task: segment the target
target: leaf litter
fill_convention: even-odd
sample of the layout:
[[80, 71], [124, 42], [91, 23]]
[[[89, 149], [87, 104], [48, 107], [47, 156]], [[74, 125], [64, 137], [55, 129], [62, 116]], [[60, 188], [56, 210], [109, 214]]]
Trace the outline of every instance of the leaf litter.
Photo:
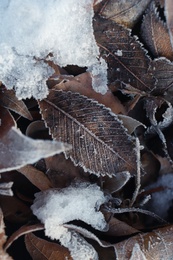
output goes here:
[[[172, 190], [173, 168], [172, 123], [172, 91], [172, 20], [171, 15], [172, 5], [171, 1], [138, 1], [134, 0], [115, 3], [111, 0], [88, 1], [51, 1], [45, 4], [45, 9], [41, 4], [27, 1], [23, 7], [20, 0], [16, 1], [11, 0], [0, 3], [0, 15], [3, 25], [0, 30], [1, 36], [0, 68], [1, 72], [0, 93], [0, 190], [1, 214], [7, 228], [2, 227], [0, 259], [16, 259], [30, 257], [34, 259], [107, 259], [108, 255], [112, 259], [172, 259], [172, 206], [173, 195]], [[31, 6], [27, 21], [23, 16], [22, 9]], [[17, 28], [11, 39], [9, 32]], [[26, 31], [32, 28], [32, 33], [26, 36]], [[24, 42], [18, 41], [24, 33]], [[40, 21], [40, 12], [45, 19]], [[19, 21], [23, 21], [20, 26], [16, 27]], [[5, 231], [9, 238], [6, 243]], [[10, 18], [7, 22], [7, 14], [11, 14]], [[16, 7], [18, 7], [18, 18], [16, 14]], [[18, 244], [24, 250], [18, 250]], [[33, 27], [33, 22], [40, 26]], [[79, 25], [76, 19], [83, 22]], [[42, 35], [42, 27], [46, 33]], [[38, 36], [33, 38], [33, 32]], [[27, 97], [31, 99], [21, 100]]]

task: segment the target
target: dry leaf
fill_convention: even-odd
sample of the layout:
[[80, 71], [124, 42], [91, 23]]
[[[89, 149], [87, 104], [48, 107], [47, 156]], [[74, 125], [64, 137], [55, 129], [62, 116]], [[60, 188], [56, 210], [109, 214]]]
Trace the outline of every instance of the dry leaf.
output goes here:
[[116, 173], [116, 175], [111, 178], [110, 178], [107, 176], [106, 175], [103, 179], [103, 186], [104, 190], [107, 190], [111, 193], [113, 193], [118, 191], [129, 181], [130, 177], [131, 177], [129, 172], [125, 171], [124, 172], [120, 172]]
[[105, 3], [100, 12], [100, 15], [108, 19], [110, 19], [116, 22], [129, 28], [132, 28], [142, 14], [145, 10], [147, 6], [151, 1], [152, 0], [128, 0], [120, 1], [110, 0], [106, 0], [108, 1], [104, 1]]
[[16, 96], [14, 91], [12, 90], [7, 90], [4, 86], [0, 86], [0, 100], [1, 106], [5, 107], [9, 109], [26, 118], [30, 120], [32, 120], [32, 117], [24, 102], [22, 100], [18, 100], [18, 98]]
[[[75, 179], [81, 180], [84, 178], [83, 175], [83, 170], [79, 167], [74, 166], [74, 165], [70, 159], [66, 159], [64, 155], [65, 154], [59, 154], [54, 156], [46, 158], [45, 161], [46, 166], [47, 170], [46, 173], [50, 180], [53, 187], [58, 188], [63, 188], [69, 186]], [[85, 182], [86, 180], [86, 175], [85, 177]], [[70, 168], [70, 172], [69, 170]]]
[[148, 71], [150, 60], [142, 46], [137, 40], [137, 37], [132, 37], [130, 34], [130, 30], [126, 29], [110, 20], [107, 20], [99, 17], [95, 17], [94, 24], [94, 30], [95, 36], [97, 43], [100, 48], [100, 52], [102, 57], [107, 61], [108, 65], [108, 77], [109, 83], [113, 84], [118, 84], [121, 89], [121, 82], [129, 84], [135, 88], [144, 91], [151, 91], [154, 87], [154, 81], [152, 74], [149, 74]]
[[18, 172], [22, 173], [29, 181], [39, 189], [42, 191], [52, 188], [51, 182], [50, 181], [46, 175], [41, 171], [38, 170], [31, 165], [27, 165], [23, 167], [19, 169], [18, 168]]
[[42, 158], [50, 156], [61, 152], [70, 148], [72, 147], [68, 145], [58, 142], [43, 140], [34, 140], [23, 135], [20, 131], [13, 127], [0, 139], [0, 144], [1, 148], [0, 153], [0, 172], [3, 172], [20, 168], [28, 164], [31, 164], [37, 161]]
[[44, 225], [42, 224], [27, 224], [29, 225], [25, 225], [21, 227], [10, 236], [5, 244], [5, 250], [6, 250], [10, 247], [12, 243], [20, 237], [26, 234], [36, 231], [42, 230], [44, 229]]
[[33, 260], [66, 260], [64, 259], [72, 260], [72, 259], [68, 250], [64, 247], [59, 245], [59, 244], [51, 242], [49, 242], [38, 237], [31, 233], [26, 235], [25, 236], [25, 241], [26, 247], [31, 256]]
[[159, 58], [150, 62], [149, 71], [147, 72], [152, 74], [156, 80], [156, 82], [155, 86], [156, 86], [155, 90], [154, 90], [156, 94], [163, 94], [164, 92], [165, 99], [169, 101], [170, 100], [172, 100], [172, 95], [169, 93], [172, 93], [173, 85], [173, 63], [168, 60], [169, 59], [163, 58]]
[[17, 169], [28, 164], [32, 164], [42, 158], [50, 156], [61, 152], [71, 147], [69, 145], [58, 142], [43, 140], [34, 140], [23, 135], [19, 130], [15, 128], [15, 124], [12, 118], [9, 113], [6, 109], [1, 109], [0, 112], [1, 125], [0, 128], [0, 147], [1, 145], [0, 154], [0, 172], [2, 172]]
[[31, 216], [32, 213], [29, 207], [20, 200], [18, 198], [9, 196], [1, 196], [0, 200], [1, 206], [4, 216], [5, 220], [6, 220], [12, 223], [23, 223], [29, 220]]
[[6, 243], [6, 239], [5, 230], [4, 232], [5, 227], [3, 219], [3, 214], [0, 208], [0, 259], [3, 260], [12, 260], [12, 258], [7, 254], [3, 248], [5, 241]]
[[107, 175], [111, 176], [115, 173], [128, 170], [130, 173], [134, 174], [136, 170], [136, 156], [132, 139], [128, 134], [116, 115], [110, 112], [110, 110], [94, 101], [84, 96], [82, 96], [77, 93], [58, 91], [51, 90], [49, 96], [44, 100], [39, 102], [41, 112], [44, 120], [49, 128], [52, 135], [56, 140], [68, 142], [68, 143], [72, 144], [72, 150], [65, 154], [66, 156], [71, 158], [75, 165], [81, 166], [84, 170], [97, 175]]
[[[173, 228], [172, 226], [168, 226], [166, 227], [157, 229], [152, 232], [148, 233], [139, 234], [133, 237], [119, 243], [115, 244], [115, 251], [117, 259], [130, 260], [128, 259], [134, 260], [138, 259], [145, 260], [150, 260], [155, 259], [159, 260], [164, 259], [173, 259], [173, 243], [172, 239], [173, 233]], [[140, 258], [134, 258], [138, 256]]]
[[67, 91], [77, 92], [88, 97], [88, 98], [92, 98], [96, 100], [100, 103], [103, 104], [111, 109], [113, 113], [120, 114], [118, 113], [125, 114], [126, 114], [126, 111], [124, 107], [121, 103], [118, 98], [113, 95], [111, 91], [107, 91], [107, 93], [103, 95], [94, 91], [92, 87], [91, 75], [87, 72], [86, 72], [74, 77], [69, 77], [66, 79], [62, 80], [55, 86], [53, 87], [56, 89]]
[[173, 51], [170, 40], [168, 29], [160, 18], [158, 13], [156, 10], [155, 4], [153, 2], [147, 10], [146, 14], [143, 19], [143, 21], [141, 27], [141, 33], [143, 40], [147, 47], [155, 58], [162, 56], [167, 58], [171, 60], [173, 60]]

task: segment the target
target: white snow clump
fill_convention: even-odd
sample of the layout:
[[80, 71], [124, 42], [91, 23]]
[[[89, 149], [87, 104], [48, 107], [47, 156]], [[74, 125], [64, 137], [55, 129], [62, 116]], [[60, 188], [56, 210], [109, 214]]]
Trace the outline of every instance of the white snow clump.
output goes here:
[[[71, 253], [72, 257], [79, 260], [84, 259], [97, 259], [97, 255], [95, 251], [92, 246], [87, 243], [77, 232], [68, 230], [68, 228], [64, 227], [63, 224], [75, 220], [80, 220], [90, 225], [94, 228], [98, 230], [104, 230], [107, 226], [104, 216], [99, 210], [100, 206], [108, 200], [100, 189], [96, 184], [82, 183], [78, 183], [76, 184], [60, 190], [56, 189], [51, 189], [44, 192], [40, 192], [36, 194], [36, 198], [31, 208], [33, 212], [41, 221], [45, 226], [45, 234], [52, 239], [58, 239], [64, 246], [68, 247]], [[75, 257], [78, 255], [78, 258]]]
[[[18, 98], [29, 98], [33, 96], [37, 99], [45, 98], [48, 93], [46, 82], [47, 78], [53, 74], [53, 69], [42, 60], [52, 60], [60, 66], [73, 65], [77, 65], [81, 67], [87, 67], [89, 72], [92, 74], [93, 88], [98, 92], [104, 94], [107, 90], [107, 65], [104, 59], [99, 58], [99, 49], [96, 43], [93, 33], [92, 19], [94, 15], [93, 6], [93, 0], [28, 0], [2, 0], [0, 4], [0, 79], [6, 86], [9, 89], [15, 88]], [[54, 55], [51, 57], [50, 53]]]

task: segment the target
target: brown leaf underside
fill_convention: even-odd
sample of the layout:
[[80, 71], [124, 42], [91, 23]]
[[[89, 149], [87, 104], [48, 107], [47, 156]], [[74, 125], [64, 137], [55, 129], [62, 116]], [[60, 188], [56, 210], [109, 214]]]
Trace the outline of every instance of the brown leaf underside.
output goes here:
[[49, 242], [38, 237], [31, 233], [26, 235], [25, 236], [25, 241], [26, 247], [32, 258], [32, 259], [39, 260], [62, 260], [67, 259], [72, 260], [72, 259], [69, 253], [68, 249], [64, 248], [64, 247], [52, 242]]
[[41, 113], [53, 137], [57, 140], [66, 142], [72, 145], [72, 150], [65, 154], [66, 156], [71, 158], [74, 163], [83, 167], [84, 170], [97, 175], [111, 175], [121, 171], [127, 170], [131, 173], [134, 174], [136, 170], [136, 155], [134, 149], [134, 145], [130, 137], [127, 133], [121, 122], [115, 114], [111, 113], [109, 109], [88, 98], [77, 93], [58, 91], [52, 90], [47, 99], [39, 102]]

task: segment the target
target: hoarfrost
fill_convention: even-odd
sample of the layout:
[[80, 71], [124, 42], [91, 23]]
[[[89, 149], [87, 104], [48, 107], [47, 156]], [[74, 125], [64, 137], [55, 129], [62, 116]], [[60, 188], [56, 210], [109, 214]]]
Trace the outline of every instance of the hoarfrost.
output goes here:
[[77, 220], [81, 220], [98, 230], [103, 230], [106, 228], [107, 224], [102, 213], [99, 210], [100, 206], [105, 203], [107, 199], [102, 192], [99, 187], [95, 184], [92, 185], [88, 183], [79, 183], [72, 186], [70, 186], [61, 190], [53, 189], [44, 192], [40, 192], [36, 194], [36, 198], [31, 208], [33, 212], [45, 225], [45, 234], [52, 239], [58, 239], [61, 243], [63, 245], [69, 248], [71, 254], [74, 259], [82, 260], [83, 259], [98, 259], [97, 254], [92, 246], [87, 243], [79, 234], [74, 231], [69, 230], [62, 225], [70, 221]]
[[[8, 89], [15, 87], [19, 98], [25, 98], [33, 96], [38, 99], [44, 98], [47, 94], [46, 79], [54, 72], [47, 64], [43, 63], [43, 59], [51, 59], [57, 64], [61, 66], [71, 65], [73, 64], [82, 67], [88, 67], [88, 71], [93, 75], [93, 86], [95, 90], [104, 94], [107, 90], [107, 65], [104, 59], [99, 59], [99, 49], [96, 43], [93, 33], [92, 21], [94, 13], [93, 8], [93, 0], [48, 0], [36, 0], [4, 0], [0, 2], [0, 18], [1, 22], [0, 29], [0, 80], [5, 84]], [[53, 57], [48, 55], [52, 53]]]
[[118, 56], [122, 56], [123, 55], [122, 50], [117, 50], [117, 52], [113, 53]]

